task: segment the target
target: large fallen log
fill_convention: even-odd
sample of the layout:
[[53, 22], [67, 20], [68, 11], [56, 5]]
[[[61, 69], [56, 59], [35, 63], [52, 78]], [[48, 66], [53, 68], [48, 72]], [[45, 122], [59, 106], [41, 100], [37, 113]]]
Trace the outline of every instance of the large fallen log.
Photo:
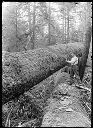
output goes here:
[[5, 55], [4, 56], [2, 61], [3, 67], [2, 67], [3, 72], [2, 77], [3, 78], [2, 83], [3, 87], [2, 88], [2, 102], [4, 103], [15, 97], [16, 97], [28, 90], [32, 87], [40, 82], [46, 78], [50, 75], [66, 65], [66, 57], [70, 54], [68, 53], [72, 52], [76, 54], [81, 53], [85, 50], [84, 45], [85, 44], [79, 43], [70, 43], [67, 45], [65, 44], [52, 46], [45, 48], [40, 48], [32, 51], [30, 50], [26, 52], [8, 53]]

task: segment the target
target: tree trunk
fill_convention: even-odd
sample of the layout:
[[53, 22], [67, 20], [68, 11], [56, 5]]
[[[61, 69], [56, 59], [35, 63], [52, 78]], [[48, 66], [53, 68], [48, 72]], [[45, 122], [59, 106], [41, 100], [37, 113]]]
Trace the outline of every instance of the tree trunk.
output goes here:
[[91, 58], [92, 54], [92, 37], [91, 40], [89, 51], [88, 57], [85, 69], [84, 74], [82, 81], [83, 81], [87, 82], [86, 87], [91, 88], [92, 88], [92, 62]]
[[69, 43], [69, 10], [68, 10], [67, 23], [67, 43]]
[[31, 8], [30, 3], [29, 1], [28, 6], [28, 10], [29, 24], [29, 30], [30, 36], [29, 34], [30, 40], [29, 38], [28, 42], [26, 46], [26, 48], [27, 50], [27, 46], [28, 46], [30, 42], [31, 44], [31, 49], [34, 49], [34, 45], [35, 39], [34, 40], [35, 36], [34, 32], [35, 30], [35, 3], [34, 1], [33, 10], [33, 24], [31, 26], [31, 14], [32, 16], [31, 11], [30, 6]]
[[[66, 44], [52, 46], [44, 48], [40, 48], [32, 51], [30, 50], [26, 52], [9, 53], [5, 55], [5, 56], [3, 59], [3, 65], [2, 70], [3, 68], [2, 79], [3, 77], [2, 83], [3, 87], [2, 88], [2, 96], [3, 100], [2, 100], [4, 103], [15, 97], [16, 97], [28, 90], [32, 87], [37, 84], [41, 81], [45, 79], [52, 74], [61, 68], [62, 68], [67, 64], [65, 59], [66, 59], [70, 52], [72, 52], [76, 54], [82, 53], [85, 50], [87, 50], [82, 43], [69, 43], [68, 46], [68, 48]], [[84, 52], [87, 53], [87, 51]], [[84, 59], [81, 60], [84, 61]], [[82, 63], [83, 65], [83, 62]]]
[[35, 37], [35, 7], [36, 9], [35, 5], [35, 1], [34, 3], [34, 7], [33, 12], [33, 30], [32, 34], [33, 32], [32, 37], [32, 41], [31, 39], [32, 43], [32, 49], [34, 49]]
[[50, 10], [50, 1], [49, 4], [49, 39], [48, 43], [50, 46], [51, 37], [50, 24], [51, 11]]
[[16, 30], [15, 28], [16, 32], [16, 47], [17, 51], [19, 51], [17, 39], [18, 37], [18, 24], [17, 20], [18, 16], [17, 17], [18, 11], [18, 3], [16, 3], [16, 19], [15, 23], [17, 24], [15, 24]]
[[90, 25], [90, 23], [88, 24], [89, 28], [88, 26], [85, 36], [85, 40], [84, 45], [85, 51], [84, 49], [83, 54], [81, 59], [81, 63], [79, 67], [79, 72], [80, 78], [82, 81], [84, 73], [87, 60], [89, 52], [89, 50], [91, 39], [91, 34], [92, 30], [90, 29], [92, 29]]

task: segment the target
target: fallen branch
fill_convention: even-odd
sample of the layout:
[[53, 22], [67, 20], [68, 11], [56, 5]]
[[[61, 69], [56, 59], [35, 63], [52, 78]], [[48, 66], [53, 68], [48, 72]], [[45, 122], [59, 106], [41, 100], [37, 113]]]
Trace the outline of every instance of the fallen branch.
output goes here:
[[89, 91], [91, 94], [91, 89], [87, 88], [88, 87], [84, 87], [79, 84], [80, 85], [76, 84], [75, 85], [75, 86], [81, 89], [83, 89]]

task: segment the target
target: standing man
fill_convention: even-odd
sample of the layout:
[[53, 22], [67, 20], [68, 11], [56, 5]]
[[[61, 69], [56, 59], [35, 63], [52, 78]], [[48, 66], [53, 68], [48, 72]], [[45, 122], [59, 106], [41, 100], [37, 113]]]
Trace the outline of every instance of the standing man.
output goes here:
[[70, 60], [66, 60], [70, 65], [70, 76], [72, 79], [74, 75], [74, 77], [77, 75], [79, 75], [77, 69], [78, 71], [78, 57], [75, 57], [77, 56], [73, 53], [71, 53], [71, 60], [69, 61]]

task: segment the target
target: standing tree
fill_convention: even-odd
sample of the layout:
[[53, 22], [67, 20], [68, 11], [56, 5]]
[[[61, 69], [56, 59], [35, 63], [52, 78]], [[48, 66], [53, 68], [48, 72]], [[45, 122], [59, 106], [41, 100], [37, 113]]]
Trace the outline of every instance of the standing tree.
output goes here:
[[[32, 49], [34, 48], [34, 42], [33, 41], [34, 38], [33, 37], [34, 35], [33, 35], [33, 30], [32, 30], [33, 28], [32, 28], [32, 24], [31, 24], [31, 16], [32, 16], [32, 13], [31, 13], [31, 3], [30, 2], [28, 3], [28, 7], [27, 8], [28, 8], [28, 28], [29, 28], [29, 36], [28, 37], [29, 37], [29, 39], [25, 47], [25, 50], [27, 50], [28, 49], [28, 45], [31, 44], [31, 47]], [[34, 20], [34, 14], [33, 14], [33, 20]], [[33, 10], [34, 10], [34, 7], [33, 7]], [[33, 24], [34, 25], [34, 24]], [[32, 38], [33, 38], [33, 39]], [[32, 44], [31, 43], [32, 43]]]
[[50, 25], [50, 20], [51, 14], [50, 5], [50, 1], [49, 3], [49, 45], [51, 43], [50, 40], [51, 36]]
[[[31, 37], [32, 49], [34, 49], [34, 45], [35, 41], [34, 43], [35, 39], [35, 3], [34, 1], [33, 12], [33, 24], [32, 33], [32, 37], [30, 34]], [[31, 27], [30, 30], [31, 32]], [[30, 5], [29, 4], [29, 6], [30, 6]], [[30, 18], [30, 15], [29, 16]], [[30, 22], [31, 22], [31, 21], [30, 20]]]

